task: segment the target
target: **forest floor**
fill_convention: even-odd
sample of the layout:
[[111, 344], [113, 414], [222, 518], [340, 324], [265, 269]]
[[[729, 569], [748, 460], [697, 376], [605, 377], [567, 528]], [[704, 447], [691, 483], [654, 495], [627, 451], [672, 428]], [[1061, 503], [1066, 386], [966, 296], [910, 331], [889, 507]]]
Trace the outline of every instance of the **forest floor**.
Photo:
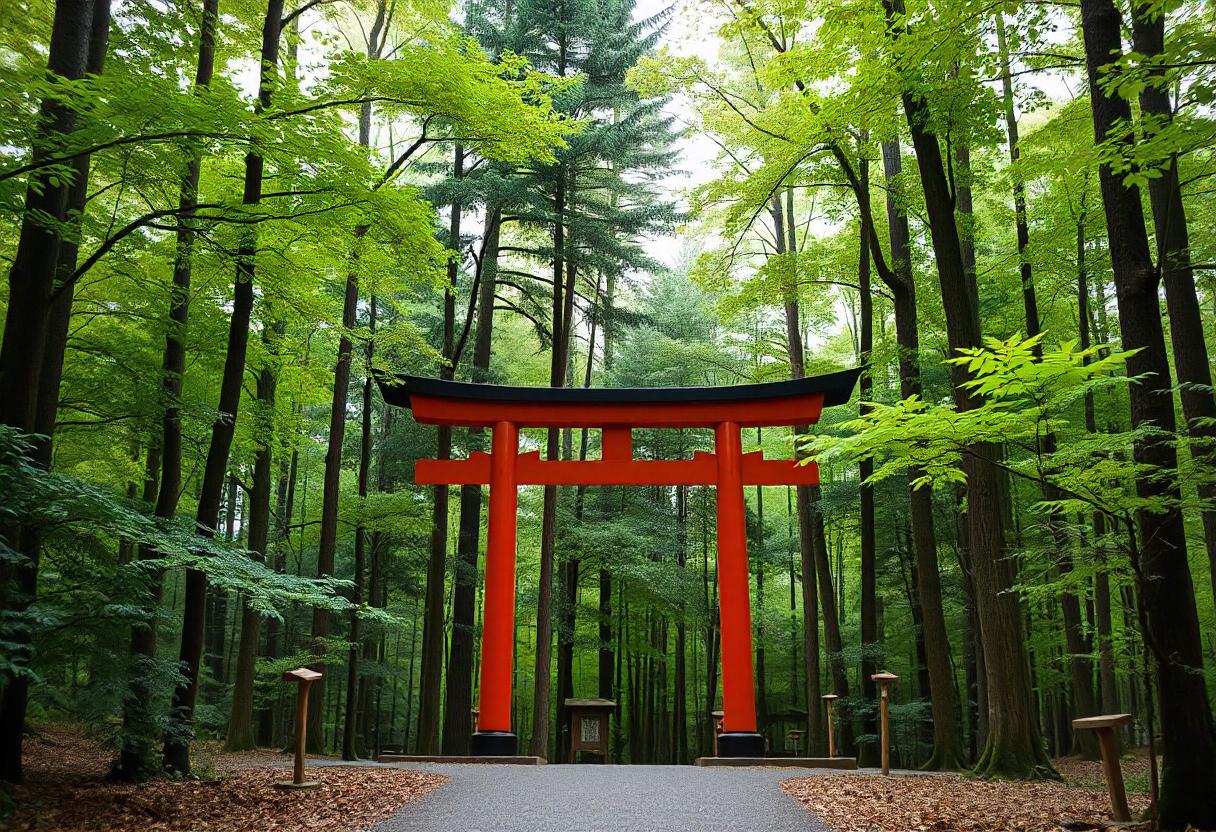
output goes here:
[[[27, 783], [0, 795], [0, 830], [19, 832], [239, 832], [246, 830], [358, 832], [374, 827], [384, 830], [467, 828], [471, 818], [504, 829], [511, 824], [532, 830], [592, 828], [575, 824], [569, 808], [603, 828], [639, 829], [667, 814], [662, 829], [744, 828], [763, 817], [766, 829], [829, 829], [833, 832], [1027, 832], [1102, 830], [1111, 823], [1100, 764], [1067, 757], [1055, 762], [1064, 782], [990, 782], [952, 775], [882, 777], [868, 771], [848, 774], [816, 772], [814, 776], [788, 778], [789, 770], [618, 766], [591, 772], [582, 767], [426, 767], [430, 772], [371, 765], [344, 767], [339, 760], [319, 760], [306, 776], [323, 784], [315, 791], [286, 792], [273, 788], [274, 782], [290, 779], [290, 756], [263, 750], [237, 754], [223, 754], [218, 743], [204, 743], [194, 753], [197, 779], [133, 784], [109, 783], [105, 778], [112, 754], [79, 728], [43, 726], [26, 740]], [[1123, 767], [1133, 814], [1147, 807], [1147, 758], [1143, 753], [1125, 756]], [[401, 810], [449, 780], [437, 768], [451, 775], [451, 785], [421, 807]], [[782, 788], [815, 816], [785, 808]], [[695, 806], [674, 800], [682, 792]]]
[[405, 805], [433, 791], [446, 780], [440, 775], [415, 771], [327, 766], [306, 769], [306, 778], [323, 784], [315, 790], [294, 792], [274, 788], [275, 781], [291, 780], [291, 757], [269, 751], [223, 754], [217, 744], [205, 744], [194, 752], [193, 761], [197, 778], [184, 781], [162, 780], [139, 784], [113, 783], [105, 779], [113, 754], [81, 730], [67, 727], [40, 727], [26, 741], [24, 751], [26, 783], [0, 795], [0, 830], [22, 832], [238, 832], [242, 830], [274, 830], [278, 832], [359, 832], [400, 811]]
[[[986, 781], [953, 774], [881, 777], [871, 774], [849, 774], [789, 779], [781, 786], [836, 832], [1040, 832], [1096, 830], [1115, 828], [1100, 762], [1068, 757], [1053, 761], [1063, 782]], [[1148, 806], [1148, 757], [1142, 752], [1125, 755], [1122, 765], [1132, 816], [1137, 818]], [[1142, 827], [1124, 824], [1116, 827], [1124, 832]]]

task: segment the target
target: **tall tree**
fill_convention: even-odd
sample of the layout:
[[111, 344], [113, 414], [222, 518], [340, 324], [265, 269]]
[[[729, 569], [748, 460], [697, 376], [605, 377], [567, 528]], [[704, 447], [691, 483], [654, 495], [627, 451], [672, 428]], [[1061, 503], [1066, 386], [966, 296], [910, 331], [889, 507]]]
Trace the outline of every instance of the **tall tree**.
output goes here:
[[[28, 433], [53, 431], [54, 413], [51, 407], [50, 424], [39, 424], [39, 402], [58, 402], [58, 375], [68, 331], [63, 319], [70, 314], [70, 295], [59, 303], [58, 322], [52, 318], [56, 290], [66, 296], [67, 285], [56, 286], [65, 243], [63, 229], [70, 221], [70, 213], [83, 211], [89, 172], [88, 154], [72, 159], [72, 176], [58, 176], [48, 167], [37, 167], [28, 179], [17, 248], [9, 275], [9, 295], [0, 360], [0, 423]], [[110, 20], [110, 3], [105, 0], [57, 0], [48, 51], [47, 80], [53, 84], [80, 80], [86, 72], [100, 73], [104, 63]], [[22, 743], [30, 682], [28, 673], [14, 671], [30, 660], [28, 629], [19, 626], [9, 639], [16, 661], [0, 675], [0, 779], [19, 783], [22, 778]], [[6, 558], [0, 570], [0, 612], [10, 616], [24, 614], [36, 597], [41, 544], [36, 531], [14, 526], [0, 529], [0, 533], [22, 557], [16, 563]], [[79, 115], [67, 98], [51, 92], [41, 102], [31, 156], [35, 165], [55, 154], [56, 141], [74, 131]], [[41, 442], [36, 462], [43, 467], [49, 465], [50, 439]], [[45, 364], [51, 364], [49, 378], [42, 378]], [[40, 408], [45, 422], [47, 407]]]
[[[256, 275], [257, 225], [246, 230], [237, 252], [232, 308], [216, 419], [213, 424], [200, 490], [196, 521], [200, 535], [211, 537], [218, 523], [221, 498], [241, 396], [248, 344], [250, 319], [254, 303], [254, 282]], [[207, 577], [200, 569], [188, 569], [186, 577], [181, 643], [179, 655], [183, 678], [173, 692], [163, 749], [165, 770], [185, 776], [191, 772], [189, 752], [205, 628]], [[261, 36], [259, 91], [255, 109], [261, 113], [270, 108], [279, 59], [279, 40], [283, 25], [283, 0], [268, 0]], [[242, 203], [246, 206], [255, 206], [261, 201], [265, 159], [255, 147], [246, 154]]]
[[[253, 555], [264, 562], [267, 556], [271, 519], [271, 504], [273, 453], [275, 430], [275, 403], [278, 369], [276, 362], [277, 342], [282, 338], [282, 326], [277, 322], [271, 321], [264, 324], [262, 336], [265, 353], [256, 381], [257, 420], [258, 426], [252, 481], [248, 492], [247, 547]], [[262, 614], [244, 597], [239, 608], [239, 643], [232, 689], [232, 699], [225, 746], [226, 751], [243, 751], [255, 748], [254, 699], [254, 682], [261, 630]]]
[[[1216, 826], [1216, 803], [1208, 797], [1203, 780], [1216, 764], [1216, 732], [1202, 672], [1203, 654], [1193, 585], [1186, 555], [1186, 540], [1177, 481], [1141, 475], [1136, 482], [1137, 493], [1146, 498], [1169, 498], [1175, 507], [1165, 512], [1141, 511], [1138, 521], [1140, 536], [1135, 564], [1143, 609], [1146, 645], [1153, 654], [1160, 699], [1163, 763], [1158, 809], [1163, 829]], [[1158, 299], [1161, 274], [1152, 262], [1139, 189], [1116, 174], [1107, 159], [1099, 165], [1099, 177], [1108, 235], [1123, 349], [1138, 351], [1127, 361], [1128, 374], [1143, 380], [1130, 388], [1132, 427], [1146, 425], [1171, 433], [1176, 429], [1169, 367]], [[1121, 13], [1111, 0], [1082, 0], [1082, 25], [1095, 140], [1123, 154], [1130, 150], [1131, 134], [1120, 130], [1131, 122], [1131, 109], [1127, 100], [1108, 88], [1110, 66], [1122, 56]], [[1136, 462], [1172, 472], [1178, 467], [1173, 443], [1152, 434], [1136, 443], [1133, 454]]]
[[[172, 283], [162, 363], [163, 410], [161, 420], [159, 488], [155, 500], [154, 516], [165, 521], [175, 516], [182, 488], [182, 445], [181, 400], [186, 363], [186, 329], [188, 322], [196, 229], [192, 214], [197, 203], [202, 164], [201, 147], [191, 144], [180, 175], [179, 224], [176, 233]], [[112, 775], [122, 779], [137, 779], [154, 774], [155, 721], [152, 706], [152, 662], [156, 656], [158, 613], [163, 587], [163, 573], [154, 569], [148, 577], [147, 594], [148, 620], [132, 626], [130, 646], [131, 664], [123, 710], [123, 731], [119, 752], [112, 768]], [[195, 92], [202, 92], [210, 85], [213, 74], [219, 0], [203, 0], [198, 31], [198, 51], [194, 84]], [[158, 554], [145, 546], [140, 548], [140, 559], [150, 559]]]
[[[1021, 606], [1013, 592], [1013, 566], [1005, 554], [1005, 522], [1009, 512], [1009, 493], [997, 463], [998, 448], [989, 446], [973, 447], [963, 463], [966, 481], [969, 554], [976, 585], [987, 679], [989, 721], [985, 747], [976, 766], [979, 772], [993, 775], [1026, 776], [1052, 771], [1039, 738], [1025, 640]], [[982, 344], [975, 287], [964, 254], [951, 187], [929, 103], [922, 92], [908, 84], [902, 92], [901, 98], [917, 161], [945, 315], [948, 343], [953, 352]], [[968, 386], [969, 370], [956, 363], [951, 368], [956, 408], [965, 412], [981, 402]], [[895, 42], [909, 35], [902, 0], [883, 0], [890, 38]]]
[[[1179, 169], [1179, 154], [1174, 150], [1155, 166], [1159, 175], [1149, 178], [1147, 185], [1156, 244], [1157, 266], [1165, 292], [1173, 359], [1180, 387], [1179, 393], [1192, 455], [1210, 469], [1216, 459], [1216, 397], [1212, 390], [1212, 378], [1193, 265], [1190, 234]], [[1142, 117], [1139, 124], [1145, 139], [1161, 138], [1175, 128], [1175, 107], [1170, 96], [1171, 80], [1164, 69], [1154, 69], [1138, 97]], [[1165, 61], [1166, 10], [1148, 2], [1132, 2], [1133, 49], [1147, 61]], [[1216, 508], [1216, 480], [1209, 476], [1199, 481], [1199, 495], [1207, 507], [1200, 512], [1214, 600], [1216, 596]]]
[[[1019, 164], [1020, 155], [1019, 132], [1015, 104], [1012, 72], [1003, 10], [995, 14], [999, 59], [1001, 64], [1002, 104], [1013, 179], [1013, 193], [1019, 269], [1027, 336], [1040, 334], [1041, 325], [1032, 267], [1028, 251], [1029, 235], [1025, 189]], [[1080, 601], [1075, 593], [1063, 592], [1060, 598], [1068, 665], [1071, 677], [1072, 712], [1076, 718], [1095, 715], [1091, 664], [1087, 657], [1091, 651], [1082, 625]], [[1053, 512], [1049, 518], [1048, 525], [1056, 555], [1056, 565], [1059, 573], [1066, 574], [1073, 570], [1071, 546], [1060, 512]], [[1073, 751], [1089, 759], [1098, 759], [1097, 739], [1093, 731], [1073, 732]], [[1042, 444], [1043, 454], [1049, 455], [1057, 451], [1057, 441], [1054, 431], [1047, 429]], [[1048, 486], [1045, 491], [1046, 499], [1057, 500], [1062, 496], [1057, 489]], [[1036, 354], [1041, 355], [1041, 348], [1036, 348]]]

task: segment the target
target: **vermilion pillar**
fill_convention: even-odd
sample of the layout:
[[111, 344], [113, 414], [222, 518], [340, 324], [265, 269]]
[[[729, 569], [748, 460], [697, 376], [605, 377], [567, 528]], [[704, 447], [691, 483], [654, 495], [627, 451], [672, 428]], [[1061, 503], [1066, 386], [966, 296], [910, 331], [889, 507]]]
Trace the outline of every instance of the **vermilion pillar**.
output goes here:
[[715, 453], [717, 464], [717, 550], [722, 660], [723, 710], [723, 732], [718, 739], [718, 755], [726, 757], [764, 757], [764, 739], [757, 732], [752, 651], [749, 580], [742, 468], [741, 432], [738, 423], [722, 422], [716, 426]]
[[517, 752], [517, 739], [511, 730], [511, 715], [514, 625], [516, 590], [516, 522], [518, 499], [516, 468], [518, 449], [518, 427], [514, 422], [502, 421], [493, 425], [490, 470], [490, 483], [483, 616], [478, 729], [472, 737], [471, 753], [481, 756], [510, 756]]

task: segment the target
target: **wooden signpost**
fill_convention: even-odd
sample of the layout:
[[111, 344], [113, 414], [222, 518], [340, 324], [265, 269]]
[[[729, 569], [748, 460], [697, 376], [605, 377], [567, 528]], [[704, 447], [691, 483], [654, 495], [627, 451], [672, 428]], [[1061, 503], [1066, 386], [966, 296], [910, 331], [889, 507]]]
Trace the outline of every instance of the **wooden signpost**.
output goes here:
[[889, 690], [892, 685], [898, 682], [900, 677], [886, 671], [872, 674], [872, 680], [878, 683], [880, 690], [881, 747], [881, 770], [883, 775], [890, 775], [890, 755]]
[[321, 679], [323, 674], [305, 667], [284, 672], [282, 676], [283, 681], [297, 684], [296, 740], [295, 745], [293, 777], [292, 782], [278, 782], [274, 784], [277, 788], [292, 789], [310, 789], [320, 787], [319, 781], [304, 781], [304, 769], [309, 691], [313, 683]]
[[714, 733], [713, 740], [713, 752], [715, 757], [719, 757], [718, 744], [718, 738], [723, 731], [723, 722], [724, 712], [720, 710], [711, 711], [713, 722], [713, 729]]
[[826, 694], [821, 697], [826, 704], [827, 712], [827, 729], [829, 758], [836, 758], [834, 726], [834, 703], [839, 697], [835, 694]]
[[1116, 821], [1127, 822], [1131, 820], [1130, 811], [1128, 806], [1115, 736], [1114, 729], [1132, 722], [1134, 717], [1129, 714], [1114, 714], [1074, 719], [1072, 723], [1075, 730], [1095, 730], [1098, 739], [1105, 777], [1110, 797], [1113, 817]]
[[564, 701], [569, 715], [570, 747], [568, 763], [576, 763], [578, 752], [583, 751], [598, 753], [606, 763], [610, 761], [609, 730], [609, 717], [616, 707], [616, 702], [605, 699], [586, 699], [569, 698]]

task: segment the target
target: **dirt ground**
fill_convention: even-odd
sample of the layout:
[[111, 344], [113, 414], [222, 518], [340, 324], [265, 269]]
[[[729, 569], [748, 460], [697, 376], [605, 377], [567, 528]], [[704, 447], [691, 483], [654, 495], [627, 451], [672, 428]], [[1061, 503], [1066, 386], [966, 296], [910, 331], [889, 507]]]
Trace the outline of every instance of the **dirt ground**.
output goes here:
[[306, 778], [323, 784], [317, 789], [299, 793], [273, 788], [276, 781], [291, 780], [290, 757], [269, 751], [224, 755], [217, 746], [205, 746], [193, 756], [197, 779], [133, 784], [111, 783], [104, 779], [112, 756], [99, 742], [75, 728], [43, 727], [25, 742], [26, 782], [0, 798], [0, 829], [27, 832], [239, 832], [246, 830], [360, 832], [443, 784], [444, 778], [433, 774], [400, 770], [326, 767], [306, 770]]
[[[874, 775], [850, 774], [785, 780], [782, 787], [837, 832], [1040, 832], [1102, 830], [1113, 824], [1100, 763], [1071, 758], [1053, 761], [1064, 782], [985, 781], [953, 774], [885, 777]], [[1127, 755], [1122, 763], [1133, 818], [1148, 808], [1148, 759], [1144, 753]]]

